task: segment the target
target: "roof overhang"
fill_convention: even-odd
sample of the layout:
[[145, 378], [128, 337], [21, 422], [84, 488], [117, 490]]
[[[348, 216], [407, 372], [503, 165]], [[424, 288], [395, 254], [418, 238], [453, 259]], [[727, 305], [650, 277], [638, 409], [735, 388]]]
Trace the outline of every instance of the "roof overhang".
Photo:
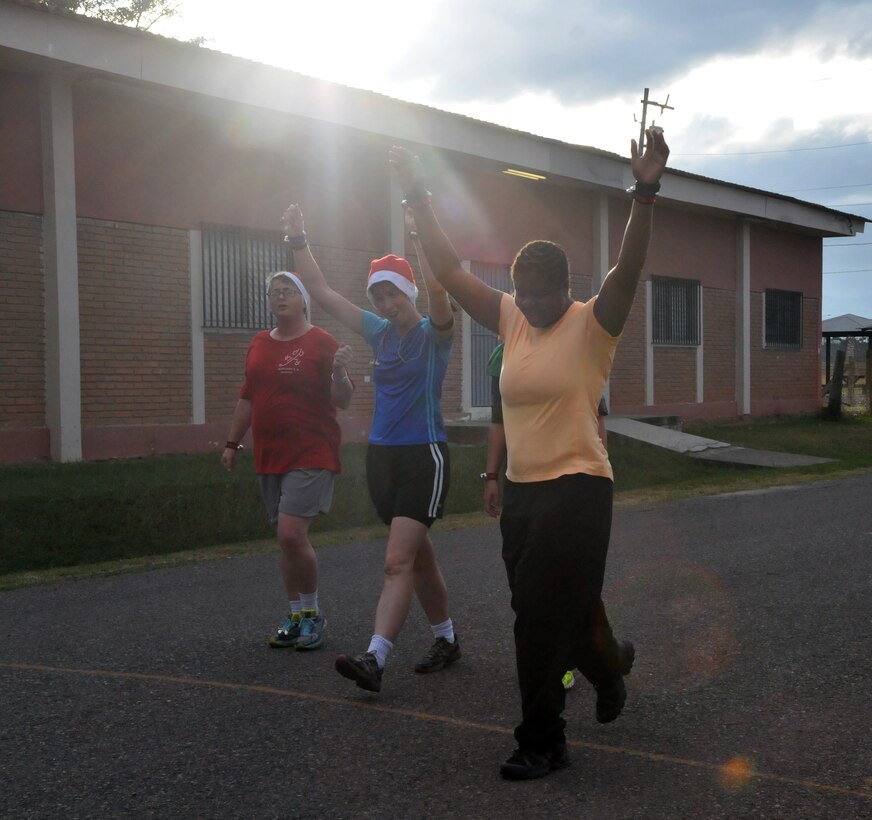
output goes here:
[[[512, 167], [541, 173], [553, 181], [612, 190], [626, 189], [633, 183], [628, 160], [616, 154], [557, 141], [370, 92], [343, 86], [178, 41], [68, 13], [56, 13], [17, 0], [0, 0], [0, 67], [37, 74], [68, 73], [79, 82], [107, 82], [143, 89], [159, 89], [181, 95], [189, 94], [251, 106], [323, 123], [383, 136], [391, 140], [461, 154], [489, 168]], [[665, 174], [661, 199], [691, 207], [717, 211], [731, 216], [781, 225], [823, 236], [850, 236], [863, 232], [867, 219], [782, 196], [670, 169]]]

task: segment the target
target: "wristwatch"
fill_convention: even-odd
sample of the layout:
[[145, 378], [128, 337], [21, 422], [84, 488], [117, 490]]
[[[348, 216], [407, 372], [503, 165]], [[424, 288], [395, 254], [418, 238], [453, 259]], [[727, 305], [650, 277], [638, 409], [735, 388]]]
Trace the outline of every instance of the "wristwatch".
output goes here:
[[492, 481], [490, 480], [497, 481], [498, 479], [498, 474], [494, 472], [482, 472], [479, 477], [484, 481]]

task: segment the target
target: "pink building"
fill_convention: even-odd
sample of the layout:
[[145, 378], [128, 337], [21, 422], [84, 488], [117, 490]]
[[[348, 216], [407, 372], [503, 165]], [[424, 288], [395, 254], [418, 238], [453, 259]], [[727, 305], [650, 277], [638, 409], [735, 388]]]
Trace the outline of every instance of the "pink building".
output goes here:
[[[398, 190], [388, 168], [387, 149], [396, 142], [409, 146], [433, 169], [434, 200], [444, 225], [472, 271], [508, 289], [508, 266], [518, 248], [532, 237], [558, 240], [570, 253], [575, 298], [588, 299], [615, 259], [630, 203], [624, 190], [633, 182], [627, 159], [313, 79], [134, 30], [41, 9], [23, 0], [0, 0], [0, 382], [0, 462], [85, 459], [205, 450], [222, 444], [241, 378], [244, 352], [252, 335], [269, 322], [262, 286], [265, 273], [292, 264], [277, 221], [289, 201], [302, 203], [314, 252], [336, 287], [365, 307], [365, 276], [371, 259], [389, 252], [407, 254]], [[609, 385], [610, 408], [615, 415], [678, 415], [691, 420], [812, 412], [819, 408], [819, 349], [821, 334], [822, 238], [862, 232], [864, 218], [674, 170], [667, 172], [657, 206], [655, 239]], [[490, 399], [484, 368], [494, 338], [464, 317], [442, 402], [447, 419], [483, 416]], [[348, 439], [364, 439], [372, 408], [369, 356], [362, 343], [316, 310], [314, 320], [356, 348], [357, 396], [342, 421]], [[543, 176], [533, 181], [504, 173], [510, 168]]]

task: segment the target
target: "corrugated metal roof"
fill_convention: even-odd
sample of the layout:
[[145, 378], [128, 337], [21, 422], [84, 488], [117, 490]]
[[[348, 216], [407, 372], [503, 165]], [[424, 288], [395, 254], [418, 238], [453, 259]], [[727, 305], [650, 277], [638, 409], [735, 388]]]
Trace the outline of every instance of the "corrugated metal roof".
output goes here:
[[833, 335], [860, 335], [872, 333], [872, 319], [858, 316], [853, 314], [844, 314], [844, 315], [827, 319], [822, 322], [822, 333]]

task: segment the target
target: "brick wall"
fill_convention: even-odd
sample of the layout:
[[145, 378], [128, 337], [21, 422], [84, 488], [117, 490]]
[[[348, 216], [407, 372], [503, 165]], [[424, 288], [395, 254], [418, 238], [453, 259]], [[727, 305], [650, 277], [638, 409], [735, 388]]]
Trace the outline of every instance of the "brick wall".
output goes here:
[[751, 389], [752, 415], [770, 415], [784, 413], [815, 412], [820, 406], [820, 388], [818, 384], [819, 336], [821, 306], [819, 300], [812, 298], [803, 299], [802, 349], [792, 350], [765, 348], [763, 344], [763, 307], [764, 297], [762, 293], [751, 293]]
[[704, 345], [703, 358], [704, 381], [703, 390], [705, 402], [733, 402], [736, 398], [736, 292], [729, 290], [710, 288], [703, 288], [702, 292]]
[[205, 377], [205, 414], [207, 423], [229, 423], [239, 395], [239, 390], [243, 380], [245, 355], [254, 332], [250, 331], [209, 329], [205, 332], [204, 343]]
[[82, 423], [87, 426], [130, 424], [173, 424], [190, 422], [192, 413], [191, 394], [190, 295], [188, 232], [175, 229], [87, 219], [78, 219], [79, 286], [80, 295]]
[[610, 409], [617, 413], [625, 412], [620, 408], [625, 407], [641, 408], [645, 403], [645, 366], [646, 338], [645, 327], [646, 305], [646, 288], [640, 283], [626, 324], [615, 354], [610, 381]]
[[4, 430], [43, 427], [45, 423], [45, 372], [44, 368], [45, 346], [44, 299], [41, 250], [41, 217], [26, 214], [0, 212], [0, 341], [0, 380], [3, 396], [0, 429]]
[[654, 360], [654, 404], [696, 403], [696, 346], [662, 346], [654, 346], [653, 354]]

